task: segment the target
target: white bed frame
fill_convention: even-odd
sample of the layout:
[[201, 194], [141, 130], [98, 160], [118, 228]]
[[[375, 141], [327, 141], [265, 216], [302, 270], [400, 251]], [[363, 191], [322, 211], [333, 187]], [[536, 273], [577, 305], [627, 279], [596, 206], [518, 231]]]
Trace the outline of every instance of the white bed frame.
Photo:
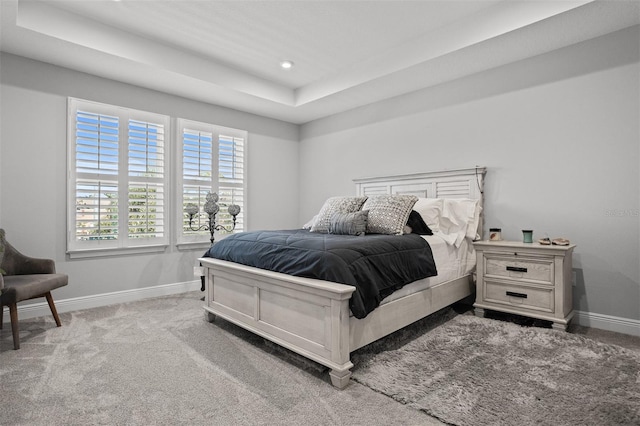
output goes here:
[[[310, 359], [330, 368], [331, 383], [340, 389], [348, 385], [353, 365], [350, 360], [351, 352], [456, 302], [472, 294], [474, 289], [472, 275], [467, 275], [406, 296], [380, 306], [363, 319], [350, 316], [349, 300], [356, 287], [326, 281], [297, 277], [210, 258], [200, 258], [205, 271], [206, 288], [204, 308], [210, 322], [218, 316]], [[354, 180], [357, 195], [392, 194], [413, 194], [421, 197], [440, 198], [469, 198], [481, 200], [485, 168], [477, 168]]]

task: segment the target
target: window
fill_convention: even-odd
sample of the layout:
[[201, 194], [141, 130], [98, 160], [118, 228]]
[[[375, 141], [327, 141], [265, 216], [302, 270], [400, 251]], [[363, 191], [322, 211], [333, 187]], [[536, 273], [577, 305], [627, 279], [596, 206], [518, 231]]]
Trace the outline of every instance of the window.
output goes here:
[[80, 250], [125, 248], [167, 245], [169, 240], [166, 214], [168, 205], [168, 159], [165, 155], [169, 125], [169, 117], [156, 114], [69, 98], [69, 112], [68, 134], [69, 154], [69, 202], [68, 251], [72, 253]]
[[[245, 226], [245, 152], [247, 132], [178, 118], [177, 124], [179, 160], [177, 178], [178, 209], [177, 215], [182, 218], [178, 231], [178, 243], [208, 242], [210, 235], [207, 230], [192, 231], [208, 223], [208, 216], [202, 211], [208, 191], [215, 192], [219, 195], [220, 212], [216, 217], [218, 223], [228, 228], [232, 226], [232, 219], [225, 207], [232, 203], [241, 206], [241, 211], [237, 218], [235, 231], [243, 231]], [[195, 204], [201, 213], [195, 217], [190, 230], [188, 220], [188, 215], [184, 213], [187, 204]], [[219, 236], [228, 232], [220, 231]]]

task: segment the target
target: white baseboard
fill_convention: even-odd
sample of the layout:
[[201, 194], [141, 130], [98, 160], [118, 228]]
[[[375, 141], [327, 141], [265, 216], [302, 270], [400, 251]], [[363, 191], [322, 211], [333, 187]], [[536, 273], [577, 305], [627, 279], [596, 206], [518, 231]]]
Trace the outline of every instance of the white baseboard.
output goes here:
[[[56, 307], [59, 313], [81, 310], [151, 298], [199, 290], [201, 285], [200, 279], [191, 281], [169, 284], [138, 289], [115, 292], [55, 301]], [[576, 311], [573, 320], [578, 325], [627, 334], [636, 336], [640, 336], [640, 320], [631, 319], [600, 314], [581, 311]], [[20, 319], [25, 319], [50, 315], [50, 310], [45, 300], [37, 303], [18, 305], [18, 315]]]
[[[199, 290], [201, 286], [200, 280], [168, 284], [150, 287], [74, 298], [68, 299], [54, 300], [58, 313], [61, 313], [110, 305], [175, 294]], [[30, 304], [18, 304], [18, 319], [25, 319], [51, 315], [51, 312], [47, 303], [43, 297], [43, 301]]]
[[576, 311], [573, 321], [582, 326], [594, 328], [626, 334], [637, 336], [640, 336], [640, 320], [631, 319], [612, 316], [600, 314], [581, 311]]

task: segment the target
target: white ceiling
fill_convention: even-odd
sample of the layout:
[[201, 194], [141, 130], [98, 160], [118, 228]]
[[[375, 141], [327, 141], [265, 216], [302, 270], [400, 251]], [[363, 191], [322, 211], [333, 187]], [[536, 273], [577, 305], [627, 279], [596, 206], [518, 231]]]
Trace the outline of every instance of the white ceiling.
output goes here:
[[[543, 53], [640, 23], [640, 0], [460, 0], [314, 1], [98, 0], [52, 0], [46, 1], [0, 0], [0, 47], [3, 51], [116, 80], [294, 123], [302, 123]], [[290, 71], [278, 67], [281, 60], [292, 60], [295, 65]]]

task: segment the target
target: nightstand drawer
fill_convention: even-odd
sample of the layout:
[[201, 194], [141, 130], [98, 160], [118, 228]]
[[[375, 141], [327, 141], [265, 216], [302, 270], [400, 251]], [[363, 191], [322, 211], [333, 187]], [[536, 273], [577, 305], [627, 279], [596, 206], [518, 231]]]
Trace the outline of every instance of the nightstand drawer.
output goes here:
[[487, 277], [506, 278], [519, 281], [531, 281], [553, 285], [554, 283], [554, 262], [552, 257], [546, 257], [542, 256], [539, 258], [527, 257], [523, 257], [515, 255], [504, 255], [493, 253], [485, 253], [484, 275]]
[[485, 281], [485, 287], [484, 300], [487, 302], [511, 306], [512, 307], [530, 309], [547, 312], [554, 312], [554, 292], [552, 288], [540, 288], [516, 285], [511, 285], [506, 283], [490, 281]]

